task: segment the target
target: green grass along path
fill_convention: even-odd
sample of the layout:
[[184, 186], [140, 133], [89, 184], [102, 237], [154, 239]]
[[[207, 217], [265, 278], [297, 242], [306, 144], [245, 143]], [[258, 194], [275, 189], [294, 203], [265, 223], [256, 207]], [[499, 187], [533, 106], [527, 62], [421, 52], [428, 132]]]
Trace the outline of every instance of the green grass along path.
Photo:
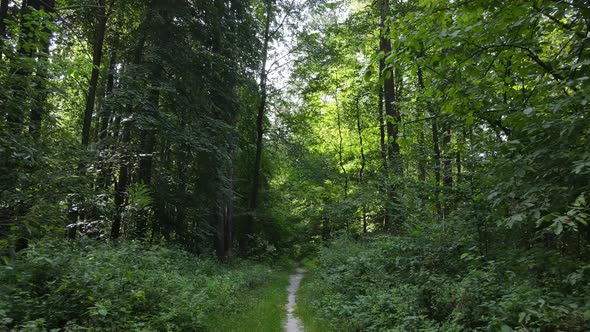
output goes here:
[[208, 331], [233, 332], [277, 332], [281, 331], [292, 332], [303, 332], [303, 323], [296, 317], [297, 293], [300, 283], [304, 276], [305, 270], [298, 268], [294, 272], [287, 270], [269, 273], [269, 281], [265, 286], [253, 289], [244, 294], [240, 301], [243, 309], [236, 312], [229, 312], [222, 311], [210, 316], [206, 325]]

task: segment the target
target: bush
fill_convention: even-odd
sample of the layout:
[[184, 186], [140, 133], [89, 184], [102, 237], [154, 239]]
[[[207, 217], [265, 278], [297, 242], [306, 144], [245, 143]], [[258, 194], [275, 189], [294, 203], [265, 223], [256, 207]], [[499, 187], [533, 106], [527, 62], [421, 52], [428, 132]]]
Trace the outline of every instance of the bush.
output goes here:
[[341, 239], [321, 252], [316, 269], [311, 279], [304, 286], [304, 294], [314, 294], [313, 298], [308, 301], [321, 319], [328, 322], [338, 331], [498, 331], [586, 331], [590, 322], [590, 267], [563, 257], [536, 257], [533, 250], [511, 252], [505, 249], [503, 259], [489, 260], [452, 250], [444, 250], [440, 242], [414, 237], [391, 236], [355, 241]]
[[197, 258], [181, 250], [159, 247], [148, 247], [137, 244], [128, 244], [115, 246], [93, 242], [82, 244], [51, 244], [35, 245], [23, 252], [16, 262], [0, 267], [0, 329], [28, 330], [61, 328], [66, 331], [74, 331], [87, 328], [94, 330], [110, 330], [195, 331], [204, 330], [205, 317], [213, 312], [238, 310], [237, 294], [264, 284], [270, 271], [268, 266], [243, 262], [225, 266], [210, 258]]

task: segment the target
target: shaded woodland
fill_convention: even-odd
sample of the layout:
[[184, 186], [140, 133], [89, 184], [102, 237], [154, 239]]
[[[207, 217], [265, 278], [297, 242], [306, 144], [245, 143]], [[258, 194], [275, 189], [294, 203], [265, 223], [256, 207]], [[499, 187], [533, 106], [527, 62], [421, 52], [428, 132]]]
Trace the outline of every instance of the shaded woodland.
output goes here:
[[[309, 1], [241, 0], [0, 0], [0, 257], [0, 329], [125, 330], [210, 330], [227, 298], [281, 275], [273, 266], [301, 260], [312, 270], [303, 282], [301, 313], [305, 326], [320, 331], [586, 331], [590, 326], [590, 111], [590, 5], [588, 1], [320, 0]], [[246, 306], [237, 300], [224, 310]]]

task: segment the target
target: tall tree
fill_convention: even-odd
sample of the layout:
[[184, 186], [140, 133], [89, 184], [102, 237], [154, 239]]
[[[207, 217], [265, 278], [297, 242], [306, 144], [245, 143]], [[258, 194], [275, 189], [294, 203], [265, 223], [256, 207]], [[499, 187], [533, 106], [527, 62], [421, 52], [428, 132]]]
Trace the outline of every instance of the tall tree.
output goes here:
[[260, 172], [262, 159], [264, 124], [265, 111], [267, 107], [267, 70], [266, 66], [268, 58], [269, 45], [271, 36], [270, 28], [272, 19], [273, 7], [273, 0], [265, 0], [265, 6], [264, 31], [262, 43], [262, 52], [259, 79], [259, 89], [260, 93], [256, 124], [256, 151], [252, 179], [252, 187], [250, 197], [249, 207], [252, 212], [256, 210], [258, 203], [258, 195], [260, 184]]
[[[95, 39], [91, 44], [93, 45], [92, 60], [92, 69], [89, 83], [85, 109], [83, 118], [82, 137], [81, 141], [83, 146], [87, 146], [90, 142], [90, 133], [92, 125], [92, 117], [95, 111], [95, 107], [97, 88], [99, 80], [100, 68], [102, 64], [103, 48], [108, 17], [106, 6], [106, 0], [98, 0], [98, 5], [96, 10], [97, 22], [95, 33]], [[115, 0], [111, 0], [109, 6], [111, 11]]]

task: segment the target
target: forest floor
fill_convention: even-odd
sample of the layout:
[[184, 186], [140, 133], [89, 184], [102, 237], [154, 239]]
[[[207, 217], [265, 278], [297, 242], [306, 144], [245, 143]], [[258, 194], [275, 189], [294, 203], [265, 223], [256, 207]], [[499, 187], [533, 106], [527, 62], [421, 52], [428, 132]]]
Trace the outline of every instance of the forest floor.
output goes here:
[[295, 316], [294, 311], [295, 313], [297, 295], [296, 294], [299, 289], [302, 280], [306, 271], [301, 268], [297, 268], [295, 274], [291, 275], [289, 282], [288, 291], [288, 302], [286, 306], [287, 310], [287, 320], [285, 321], [284, 328], [285, 332], [303, 332], [303, 325], [300, 319]]

